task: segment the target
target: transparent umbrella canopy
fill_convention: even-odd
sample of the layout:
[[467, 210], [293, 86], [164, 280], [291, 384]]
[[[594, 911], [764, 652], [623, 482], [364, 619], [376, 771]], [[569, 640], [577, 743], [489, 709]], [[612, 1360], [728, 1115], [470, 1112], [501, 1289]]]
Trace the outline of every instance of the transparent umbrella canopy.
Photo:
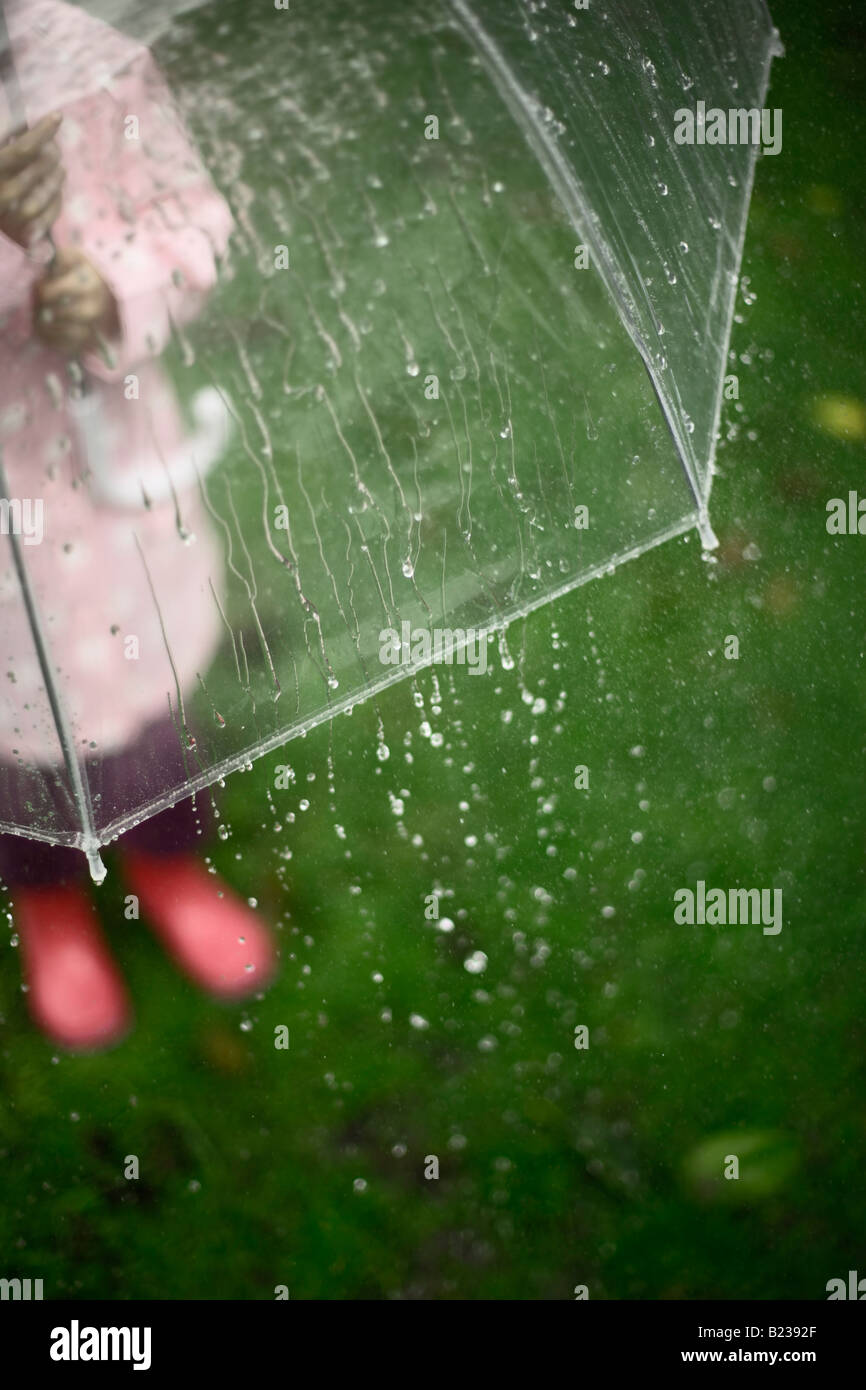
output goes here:
[[[11, 52], [29, 123], [57, 108], [67, 185], [54, 242], [79, 249], [113, 292], [120, 326], [110, 354], [84, 356], [90, 390], [78, 400], [66, 361], [35, 334], [30, 304], [41, 258], [0, 237], [0, 434], [5, 495], [0, 513], [0, 830], [82, 849], [100, 875], [99, 848], [137, 823], [437, 659], [485, 672], [491, 635], [534, 608], [691, 527], [712, 547], [708, 508], [720, 404], [727, 379], [729, 337], [758, 139], [747, 113], [762, 109], [778, 38], [761, 0], [733, 0], [721, 9], [671, 0], [587, 6], [502, 0], [446, 0], [408, 9], [378, 0], [277, 9], [240, 2], [147, 7], [144, 47], [128, 25], [128, 5], [7, 4]], [[731, 114], [725, 132], [755, 137], [708, 141], [714, 111]]]

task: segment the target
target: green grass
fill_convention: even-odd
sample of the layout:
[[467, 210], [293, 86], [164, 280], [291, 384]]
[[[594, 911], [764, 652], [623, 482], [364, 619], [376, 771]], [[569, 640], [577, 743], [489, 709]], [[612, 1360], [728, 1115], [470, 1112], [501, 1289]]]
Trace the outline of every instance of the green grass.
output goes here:
[[[275, 927], [283, 957], [279, 982], [246, 1010], [217, 1007], [179, 979], [142, 926], [122, 921], [122, 880], [113, 872], [99, 894], [109, 934], [136, 999], [137, 1031], [114, 1053], [91, 1058], [56, 1057], [28, 1023], [11, 945], [0, 974], [0, 1244], [4, 1274], [42, 1277], [49, 1297], [271, 1298], [280, 1283], [296, 1298], [567, 1298], [583, 1282], [593, 1298], [823, 1298], [826, 1281], [858, 1265], [864, 1232], [862, 929], [864, 911], [862, 538], [826, 536], [824, 502], [863, 482], [863, 439], [836, 439], [814, 423], [813, 398], [827, 392], [862, 397], [866, 335], [855, 293], [866, 229], [850, 122], [857, 101], [845, 8], [812, 12], [789, 1], [773, 7], [789, 53], [774, 66], [771, 102], [785, 110], [784, 153], [759, 165], [744, 269], [758, 298], [734, 329], [743, 410], [726, 413], [712, 515], [722, 544], [716, 564], [703, 563], [696, 537], [673, 542], [510, 629], [514, 667], [481, 679], [441, 668], [270, 756], [214, 794], [229, 836], [210, 847], [213, 864]], [[784, 929], [675, 927], [673, 891], [697, 880], [784, 888]], [[438, 891], [453, 933], [424, 920], [425, 896]], [[719, 1181], [722, 1158], [740, 1152], [740, 1184]], [[272, 789], [279, 761], [295, 770], [292, 790]], [[574, 765], [590, 767], [589, 791], [573, 789]], [[721, 655], [728, 633], [740, 636], [739, 662]], [[834, 190], [836, 212], [816, 200], [814, 184]], [[140, 1181], [122, 1176], [128, 1154], [140, 1157]], [[489, 959], [482, 975], [463, 968], [475, 950]], [[425, 1156], [439, 1156], [439, 1181], [424, 1180]], [[275, 1050], [274, 1029], [289, 1026], [291, 1049]], [[589, 1027], [589, 1050], [574, 1050], [576, 1025]], [[419, 730], [425, 718], [444, 738], [438, 747]], [[391, 756], [376, 756], [379, 719]]]

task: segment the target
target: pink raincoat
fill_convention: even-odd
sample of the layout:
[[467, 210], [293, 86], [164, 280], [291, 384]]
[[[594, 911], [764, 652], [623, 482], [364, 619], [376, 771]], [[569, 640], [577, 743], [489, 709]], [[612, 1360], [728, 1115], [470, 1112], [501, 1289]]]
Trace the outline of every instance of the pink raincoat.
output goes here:
[[[226, 445], [226, 410], [216, 392], [199, 393], [192, 433], [184, 426], [172, 385], [156, 360], [176, 327], [195, 318], [212, 286], [232, 228], [231, 215], [186, 135], [164, 82], [146, 49], [59, 0], [27, 0], [7, 12], [13, 55], [30, 125], [56, 109], [65, 115], [58, 134], [67, 174], [62, 215], [53, 229], [56, 245], [81, 247], [115, 294], [122, 330], [113, 370], [97, 357], [86, 358], [96, 420], [78, 419], [67, 398], [67, 360], [33, 336], [31, 294], [48, 248], [29, 254], [0, 234], [0, 439], [9, 492], [31, 520], [42, 502], [42, 532], [23, 536], [22, 551], [34, 584], [57, 682], [79, 750], [109, 754], [123, 749], [152, 722], [177, 709], [176, 680], [186, 694], [212, 658], [220, 631], [221, 556], [196, 482]], [[6, 536], [0, 534], [0, 758], [26, 767], [59, 763], [61, 758]], [[12, 125], [0, 94], [0, 139]]]

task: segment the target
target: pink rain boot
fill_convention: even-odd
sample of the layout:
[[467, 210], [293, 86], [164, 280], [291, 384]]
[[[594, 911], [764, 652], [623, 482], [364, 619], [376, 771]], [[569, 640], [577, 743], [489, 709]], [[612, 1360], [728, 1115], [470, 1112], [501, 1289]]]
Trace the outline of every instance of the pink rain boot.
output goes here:
[[104, 942], [91, 901], [82, 885], [74, 884], [16, 888], [14, 895], [14, 919], [19, 931], [28, 1004], [36, 1023], [51, 1039], [66, 1049], [77, 1051], [95, 1050], [118, 1041], [128, 1030], [132, 1018], [126, 990]]
[[167, 951], [194, 981], [216, 996], [232, 1000], [258, 991], [270, 980], [274, 969], [274, 952], [270, 937], [254, 912], [191, 854], [156, 855], [127, 850], [125, 857], [126, 878]]

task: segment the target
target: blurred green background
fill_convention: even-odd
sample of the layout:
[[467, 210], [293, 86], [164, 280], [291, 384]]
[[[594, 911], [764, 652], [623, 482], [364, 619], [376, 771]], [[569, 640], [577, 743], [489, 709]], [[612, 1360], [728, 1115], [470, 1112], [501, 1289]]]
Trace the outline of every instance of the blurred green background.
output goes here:
[[[824, 1298], [826, 1281], [862, 1264], [866, 1146], [861, 978], [864, 875], [863, 538], [827, 536], [825, 502], [864, 486], [866, 347], [861, 283], [866, 222], [862, 178], [864, 16], [852, 5], [814, 6], [782, 0], [771, 7], [787, 51], [773, 66], [769, 104], [784, 109], [784, 151], [758, 165], [733, 343], [741, 400], [726, 405], [711, 514], [721, 542], [714, 564], [703, 561], [696, 535], [669, 543], [509, 629], [507, 660], [484, 679], [441, 667], [261, 761], [214, 792], [225, 836], [210, 847], [212, 863], [276, 928], [283, 958], [279, 982], [245, 1009], [218, 1007], [180, 980], [143, 926], [122, 919], [123, 880], [113, 871], [99, 895], [109, 936], [136, 998], [137, 1031], [115, 1052], [86, 1059], [55, 1054], [29, 1025], [10, 939], [0, 975], [0, 1244], [3, 1274], [44, 1279], [46, 1297], [268, 1299], [284, 1284], [293, 1299], [567, 1299], [584, 1283], [591, 1298]], [[672, 893], [695, 882], [783, 888], [784, 929], [676, 927]], [[284, 761], [296, 772], [291, 790], [274, 791], [274, 767]], [[723, 1155], [740, 1154], [740, 1182], [721, 1181]], [[440, 894], [440, 922], [425, 920], [425, 897]], [[724, 660], [724, 637], [739, 635], [740, 660]], [[576, 765], [590, 767], [589, 791], [573, 788]], [[137, 1183], [122, 1176], [127, 1154], [141, 1160]], [[290, 1050], [274, 1049], [277, 1026], [290, 1028]], [[590, 1048], [574, 1050], [574, 1028], [589, 1028]], [[426, 1156], [439, 1157], [439, 1180], [424, 1179]], [[378, 759], [380, 726], [391, 757]]]

